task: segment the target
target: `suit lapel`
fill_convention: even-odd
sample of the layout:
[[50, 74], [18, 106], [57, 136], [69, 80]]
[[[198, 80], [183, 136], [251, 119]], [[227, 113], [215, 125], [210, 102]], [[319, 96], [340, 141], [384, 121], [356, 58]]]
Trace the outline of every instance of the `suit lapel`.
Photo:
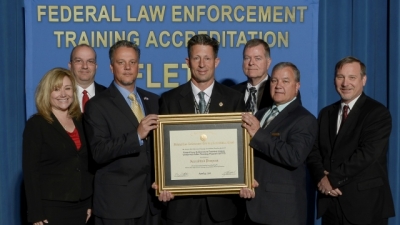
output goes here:
[[192, 91], [190, 81], [185, 84], [184, 85], [180, 93], [181, 98], [179, 99], [179, 103], [181, 110], [182, 113], [185, 114], [191, 114], [195, 113], [194, 104], [193, 92]]
[[[56, 117], [55, 118], [54, 114], [51, 114], [53, 121], [52, 126], [56, 131], [60, 133], [63, 138], [66, 139], [68, 144], [74, 148], [71, 149], [77, 149], [75, 144], [71, 137], [69, 136], [67, 132], [63, 127]], [[75, 120], [74, 123], [75, 125]], [[76, 128], [76, 125], [75, 126]]]
[[361, 113], [361, 108], [363, 105], [366, 99], [366, 97], [363, 93], [356, 102], [348, 115], [348, 116], [346, 120], [339, 131], [336, 138], [336, 142], [341, 143], [345, 143], [340, 140], [343, 139], [346, 135], [347, 137], [349, 130], [350, 132], [352, 128], [356, 126], [357, 120], [357, 119]]
[[144, 114], [145, 116], [149, 114], [152, 114], [152, 111], [155, 111], [153, 110], [151, 110], [152, 105], [151, 107], [150, 101], [153, 99], [150, 99], [150, 97], [146, 95], [146, 93], [139, 88], [137, 88], [137, 91], [139, 95], [144, 108], [143, 111], [144, 109]]
[[214, 81], [214, 85], [211, 96], [211, 100], [209, 109], [209, 113], [221, 113], [225, 112], [223, 105], [226, 103], [224, 102], [227, 98], [227, 96], [225, 96], [223, 92], [220, 88], [221, 83], [220, 85], [217, 81]]
[[329, 127], [329, 134], [331, 147], [333, 148], [334, 145], [336, 141], [337, 135], [337, 122], [340, 105], [340, 102], [337, 102], [337, 103], [333, 105], [332, 109], [330, 109], [328, 113]]
[[270, 123], [265, 129], [268, 130], [272, 130], [277, 126], [291, 114], [293, 110], [299, 106], [300, 105], [298, 99], [296, 99], [287, 106], [280, 112], [279, 113]]
[[115, 85], [112, 83], [109, 88], [110, 92], [110, 99], [113, 105], [114, 104], [116, 107], [116, 109], [120, 110], [122, 114], [124, 114], [128, 120], [129, 121], [135, 126], [133, 127], [138, 127], [139, 123], [137, 119], [133, 113], [131, 109], [128, 105], [126, 101]]
[[264, 88], [258, 109], [262, 109], [267, 107], [271, 107], [273, 105], [273, 101], [270, 92], [270, 78], [271, 80], [270, 76], [266, 82], [265, 80], [265, 84]]

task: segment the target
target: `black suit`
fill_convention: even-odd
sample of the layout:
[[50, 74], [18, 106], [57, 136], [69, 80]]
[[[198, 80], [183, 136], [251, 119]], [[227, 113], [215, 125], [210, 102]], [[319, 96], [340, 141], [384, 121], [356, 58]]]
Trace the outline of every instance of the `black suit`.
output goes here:
[[[153, 159], [152, 138], [143, 139], [143, 145], [140, 145], [137, 130], [139, 123], [128, 104], [113, 82], [108, 89], [98, 94], [88, 102], [86, 106], [84, 119], [86, 132], [90, 145], [94, 160], [99, 164], [99, 168], [96, 172], [94, 186], [95, 187], [93, 204], [94, 214], [100, 218], [121, 220], [141, 217], [145, 212], [149, 208], [153, 215], [159, 213], [159, 210], [153, 202], [160, 204], [154, 197], [154, 190], [151, 189], [151, 182], [154, 181], [153, 176], [152, 163]], [[137, 91], [140, 96], [144, 109], [146, 115], [151, 114], [156, 114], [158, 111], [158, 96], [137, 87]]]
[[[37, 222], [45, 219], [49, 219], [44, 209], [44, 205], [43, 201], [47, 200], [63, 202], [75, 202], [90, 198], [93, 191], [92, 185], [93, 179], [93, 175], [88, 172], [88, 152], [81, 122], [75, 120], [73, 121], [79, 134], [81, 145], [79, 152], [74, 142], [52, 113], [53, 122], [49, 123], [41, 115], [34, 115], [27, 121], [23, 136], [23, 165], [24, 179], [28, 208], [28, 221], [33, 222]], [[85, 217], [86, 210], [82, 213]]]
[[[261, 95], [256, 94], [258, 95], [256, 96], [261, 96], [261, 99], [259, 100], [258, 110], [271, 107], [273, 104], [273, 100], [270, 93], [270, 78], [269, 76], [267, 81], [265, 81], [263, 92]], [[248, 81], [246, 81], [233, 86], [231, 87], [244, 95], [246, 94], [247, 87]], [[301, 99], [300, 92], [299, 90], [297, 97], [301, 105]]]
[[[160, 99], [160, 114], [190, 114], [195, 113], [195, 107], [193, 94], [191, 86], [191, 80], [189, 82], [167, 92], [162, 95]], [[209, 113], [240, 112], [244, 110], [244, 105], [243, 96], [238, 92], [218, 83], [215, 81], [211, 96], [211, 100], [209, 108]], [[212, 195], [203, 197], [207, 199], [208, 207], [211, 217], [216, 221], [226, 221], [234, 218], [237, 212], [236, 206], [233, 202], [233, 196], [229, 195]], [[178, 222], [183, 222], [192, 210], [197, 210], [192, 207], [193, 197], [177, 197], [169, 202], [168, 201], [167, 214], [168, 219]]]
[[[258, 107], [257, 106], [258, 110], [262, 110], [261, 109], [270, 107], [273, 105], [273, 101], [271, 97], [270, 90], [270, 76], [266, 82], [265, 80], [265, 84], [263, 93], [261, 95], [261, 99], [260, 99]], [[247, 81], [246, 81], [233, 86], [232, 87], [232, 88], [238, 91], [244, 95], [245, 95], [247, 87]], [[256, 94], [259, 96], [260, 96], [260, 95]]]
[[380, 103], [370, 98], [363, 93], [356, 102], [350, 112], [345, 122], [336, 135], [338, 114], [342, 102], [339, 101], [321, 110], [318, 120], [319, 126], [319, 131], [318, 138], [308, 159], [308, 164], [312, 175], [317, 183], [324, 177], [324, 170], [329, 172], [328, 178], [333, 188], [339, 188], [344, 195], [335, 198], [318, 193], [318, 217], [323, 216], [327, 209], [332, 206], [337, 199], [343, 213], [349, 222], [356, 224], [370, 224], [377, 220], [394, 216], [394, 207], [388, 180], [387, 165], [387, 158], [388, 142], [392, 126], [391, 121], [391, 116], [387, 108]]
[[[255, 180], [259, 182], [259, 187], [255, 189], [256, 194], [254, 199], [248, 200], [246, 203], [248, 215], [253, 222], [271, 225], [280, 225], [284, 224], [297, 225], [306, 225], [307, 212], [306, 175], [306, 159], [313, 146], [317, 133], [317, 121], [315, 117], [301, 105], [300, 101], [296, 99], [284, 108], [271, 122], [266, 128], [260, 128], [253, 137], [250, 142], [250, 146], [254, 149], [254, 166]], [[264, 115], [269, 109], [265, 108], [256, 113], [256, 117], [260, 122]]]
[[97, 94], [107, 89], [106, 88], [106, 87], [95, 82], [94, 81], [95, 90], [95, 94]]

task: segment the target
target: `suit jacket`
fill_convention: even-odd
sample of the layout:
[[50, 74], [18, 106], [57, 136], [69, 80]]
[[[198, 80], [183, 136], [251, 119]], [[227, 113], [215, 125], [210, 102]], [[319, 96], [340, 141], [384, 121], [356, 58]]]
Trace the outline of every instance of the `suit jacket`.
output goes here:
[[[263, 224], [279, 225], [281, 224], [302, 225], [306, 225], [307, 207], [306, 180], [306, 159], [313, 146], [317, 133], [317, 121], [315, 117], [301, 105], [300, 101], [296, 99], [287, 106], [276, 116], [266, 128], [260, 128], [253, 137], [250, 142], [250, 146], [254, 149], [254, 166], [255, 180], [259, 182], [259, 187], [255, 189], [256, 197], [246, 202], [248, 215], [252, 221]], [[256, 113], [256, 117], [260, 120], [269, 109], [265, 108]]]
[[81, 121], [73, 121], [78, 131], [81, 143], [81, 146], [78, 152], [74, 142], [56, 118], [52, 113], [53, 123], [49, 123], [41, 115], [34, 115], [27, 121], [23, 135], [23, 167], [24, 179], [28, 208], [28, 221], [35, 222], [47, 219], [43, 207], [42, 200], [63, 201], [72, 202], [86, 199], [92, 196], [93, 188], [93, 174], [88, 172], [88, 152]]
[[[162, 95], [160, 99], [160, 114], [188, 114], [195, 113], [194, 99], [190, 81], [189, 82], [167, 92]], [[243, 96], [238, 92], [215, 81], [211, 96], [211, 100], [209, 108], [209, 113], [240, 112], [244, 110], [244, 105]], [[227, 195], [209, 195], [211, 196], [206, 196], [210, 213], [213, 219], [217, 221], [223, 221], [231, 219], [235, 217], [237, 209], [233, 201], [233, 196]], [[177, 197], [169, 202], [168, 201], [167, 213], [167, 217], [172, 220], [179, 222], [183, 221], [192, 209], [192, 197]]]
[[[372, 215], [381, 214], [381, 218], [385, 218], [394, 216], [394, 208], [388, 180], [387, 165], [387, 158], [388, 142], [391, 130], [391, 116], [387, 108], [380, 103], [370, 98], [363, 93], [355, 103], [340, 131], [336, 134], [338, 113], [342, 103], [339, 101], [321, 110], [318, 119], [319, 129], [318, 138], [308, 159], [308, 164], [312, 175], [317, 183], [324, 177], [324, 170], [329, 172], [328, 178], [333, 188], [339, 188], [344, 195], [338, 197], [338, 200], [345, 216], [351, 223], [370, 224], [375, 220]], [[331, 197], [318, 194], [318, 212], [317, 216], [320, 217], [324, 214], [330, 203]]]
[[[270, 107], [272, 106], [274, 102], [271, 96], [270, 91], [270, 78], [271, 80], [270, 76], [266, 82], [265, 80], [265, 86], [259, 102], [258, 109], [259, 110]], [[244, 95], [245, 95], [248, 81], [246, 81], [233, 86], [232, 87], [232, 88], [238, 91]], [[301, 105], [301, 97], [300, 92], [299, 90], [297, 97]]]
[[94, 81], [95, 90], [95, 94], [97, 94], [107, 89], [106, 87], [95, 82]]
[[[109, 88], [93, 97], [86, 105], [84, 119], [85, 125], [85, 129], [90, 145], [93, 157], [99, 167], [95, 175], [93, 203], [94, 214], [100, 217], [110, 219], [125, 219], [141, 217], [144, 214], [146, 207], [150, 207], [152, 214], [159, 213], [158, 202], [154, 197], [154, 190], [151, 189], [151, 182], [155, 180], [152, 178], [153, 171], [152, 156], [153, 152], [152, 145], [152, 138], [150, 137], [144, 140], [142, 145], [140, 145], [137, 130], [139, 123], [128, 104], [115, 85], [112, 82]], [[137, 87], [137, 91], [143, 104], [145, 115], [158, 113], [158, 96]]]

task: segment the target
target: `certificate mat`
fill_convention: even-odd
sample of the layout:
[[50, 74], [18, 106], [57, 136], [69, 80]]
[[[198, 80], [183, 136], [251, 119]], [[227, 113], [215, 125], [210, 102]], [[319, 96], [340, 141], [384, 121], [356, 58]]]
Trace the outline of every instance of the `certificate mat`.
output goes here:
[[155, 160], [155, 172], [156, 182], [159, 188], [155, 191], [158, 196], [162, 190], [167, 190], [176, 195], [230, 194], [238, 194], [241, 188], [245, 187], [250, 188], [253, 180], [253, 151], [249, 146], [250, 137], [246, 130], [242, 127], [241, 113], [220, 113], [216, 114], [188, 114], [160, 115], [158, 127], [154, 132]]

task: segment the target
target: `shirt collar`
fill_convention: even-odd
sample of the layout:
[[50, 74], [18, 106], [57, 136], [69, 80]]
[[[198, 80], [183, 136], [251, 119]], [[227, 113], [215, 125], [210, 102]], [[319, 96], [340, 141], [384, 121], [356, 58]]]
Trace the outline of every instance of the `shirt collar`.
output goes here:
[[[211, 85], [204, 90], [202, 91], [205, 93], [206, 97], [210, 98], [212, 93], [213, 87], [215, 83], [215, 80]], [[193, 94], [193, 95], [197, 98], [199, 92], [201, 92], [201, 91], [197, 86], [192, 83], [194, 82], [191, 82], [191, 86]]]
[[89, 85], [86, 89], [83, 89], [81, 86], [77, 85], [77, 91], [80, 97], [81, 96], [83, 95], [83, 92], [82, 94], [83, 90], [86, 90], [88, 93], [89, 98], [90, 98], [94, 97], [95, 93], [95, 89], [94, 82], [93, 83]]

